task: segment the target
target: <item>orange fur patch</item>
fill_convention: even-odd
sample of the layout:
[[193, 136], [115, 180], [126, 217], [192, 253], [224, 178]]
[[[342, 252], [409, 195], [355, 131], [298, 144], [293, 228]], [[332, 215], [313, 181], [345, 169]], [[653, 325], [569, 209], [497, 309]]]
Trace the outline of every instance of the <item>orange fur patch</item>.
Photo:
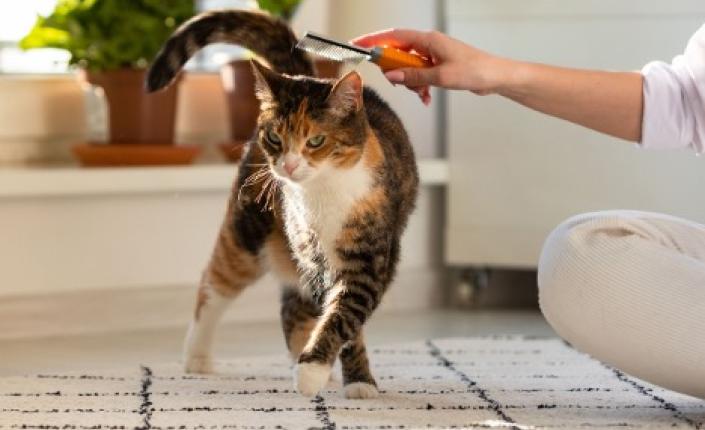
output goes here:
[[[238, 246], [233, 235], [232, 224], [232, 214], [228, 215], [222, 224], [212, 256], [204, 276], [214, 290], [223, 296], [230, 297], [236, 295], [249, 284], [255, 280], [261, 275], [262, 269], [260, 263], [257, 258]], [[234, 212], [229, 208], [227, 213], [231, 214]]]
[[380, 143], [376, 136], [372, 132], [368, 132], [368, 137], [365, 144], [365, 150], [363, 158], [366, 166], [373, 170], [375, 170], [381, 166], [384, 160], [384, 154]]
[[288, 344], [291, 356], [295, 359], [300, 355], [311, 336], [312, 332], [316, 326], [317, 320], [313, 318], [297, 323], [292, 330]]
[[[387, 198], [386, 193], [383, 187], [374, 187], [363, 199], [359, 200], [351, 210], [349, 217], [350, 220], [355, 219], [367, 214], [376, 212], [381, 207]], [[348, 227], [344, 225], [338, 239], [341, 245], [354, 243], [357, 239], [358, 229], [353, 227]]]

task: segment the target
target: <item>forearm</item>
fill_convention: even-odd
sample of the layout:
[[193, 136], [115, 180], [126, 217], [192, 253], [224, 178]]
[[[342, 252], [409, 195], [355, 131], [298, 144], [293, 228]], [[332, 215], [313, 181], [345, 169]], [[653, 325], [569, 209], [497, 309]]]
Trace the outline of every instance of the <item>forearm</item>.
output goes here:
[[643, 82], [641, 73], [631, 72], [612, 72], [577, 70], [508, 60], [498, 60], [504, 72], [497, 75], [502, 77], [495, 92], [530, 108], [589, 128], [609, 135], [635, 142], [639, 142], [641, 138], [643, 107]]
[[368, 47], [393, 42], [394, 46], [409, 50], [413, 49], [434, 60], [435, 67], [426, 68], [406, 68], [389, 71], [385, 75], [393, 84], [402, 84], [417, 92], [425, 103], [430, 102], [429, 85], [450, 89], [465, 89], [481, 95], [497, 93], [538, 111], [614, 136], [636, 142], [641, 141], [643, 108], [643, 81], [642, 74], [592, 71], [562, 68], [516, 61], [495, 56], [463, 42], [438, 32], [420, 32], [412, 30], [388, 30], [356, 39], [355, 43]]

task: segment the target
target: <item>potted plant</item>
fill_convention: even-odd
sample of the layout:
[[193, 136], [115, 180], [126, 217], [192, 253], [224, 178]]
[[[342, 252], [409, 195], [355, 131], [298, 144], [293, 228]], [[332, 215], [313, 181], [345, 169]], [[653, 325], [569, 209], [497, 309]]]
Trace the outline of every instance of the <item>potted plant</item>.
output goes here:
[[108, 104], [109, 114], [109, 145], [77, 145], [74, 150], [84, 164], [154, 164], [188, 162], [195, 156], [195, 148], [176, 147], [173, 143], [178, 86], [174, 85], [169, 90], [155, 94], [146, 94], [143, 90], [143, 79], [148, 64], [175, 28], [195, 13], [194, 0], [59, 0], [53, 12], [46, 17], [40, 16], [31, 30], [19, 43], [23, 49], [46, 48], [57, 48], [66, 50], [71, 54], [70, 65], [80, 68], [82, 77], [91, 84], [102, 87]]
[[[254, 77], [249, 59], [233, 60], [221, 67], [221, 75], [227, 98], [231, 133], [231, 142], [222, 144], [221, 148], [228, 159], [235, 162], [241, 157], [245, 143], [251, 138], [256, 126], [256, 122], [259, 112], [259, 104], [254, 91]], [[302, 0], [257, 0], [258, 8], [288, 22], [292, 19]], [[340, 74], [340, 63], [327, 60], [316, 59], [314, 62], [318, 77], [333, 78]]]

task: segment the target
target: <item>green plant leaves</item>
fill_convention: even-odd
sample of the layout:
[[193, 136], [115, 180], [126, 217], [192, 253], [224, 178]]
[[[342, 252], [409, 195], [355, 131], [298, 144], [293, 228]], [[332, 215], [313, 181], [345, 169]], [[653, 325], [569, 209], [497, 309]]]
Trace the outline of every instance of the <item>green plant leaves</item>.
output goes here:
[[[47, 47], [54, 48], [67, 49], [69, 42], [69, 33], [63, 30], [37, 25], [20, 41], [20, 47], [23, 49], [42, 48]], [[41, 16], [38, 20], [42, 20]]]
[[292, 18], [301, 0], [256, 0], [260, 9], [267, 11], [271, 14], [282, 18], [287, 21]]
[[128, 67], [133, 68], [144, 68], [152, 59], [175, 28], [194, 14], [195, 10], [194, 0], [60, 0], [52, 14], [47, 17], [38, 17], [34, 27], [19, 44], [24, 49], [49, 47], [64, 49], [71, 53], [70, 63], [92, 70], [108, 70]]

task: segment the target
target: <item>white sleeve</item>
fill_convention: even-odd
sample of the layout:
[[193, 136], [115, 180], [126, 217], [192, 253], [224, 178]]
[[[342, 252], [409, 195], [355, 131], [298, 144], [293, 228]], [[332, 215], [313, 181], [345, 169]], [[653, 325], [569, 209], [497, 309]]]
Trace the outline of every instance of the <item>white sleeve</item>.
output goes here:
[[705, 152], [705, 24], [691, 38], [683, 55], [677, 56], [671, 64], [660, 62], [649, 63], [642, 69], [644, 105], [641, 146], [650, 149], [676, 149], [689, 147], [699, 153]]

